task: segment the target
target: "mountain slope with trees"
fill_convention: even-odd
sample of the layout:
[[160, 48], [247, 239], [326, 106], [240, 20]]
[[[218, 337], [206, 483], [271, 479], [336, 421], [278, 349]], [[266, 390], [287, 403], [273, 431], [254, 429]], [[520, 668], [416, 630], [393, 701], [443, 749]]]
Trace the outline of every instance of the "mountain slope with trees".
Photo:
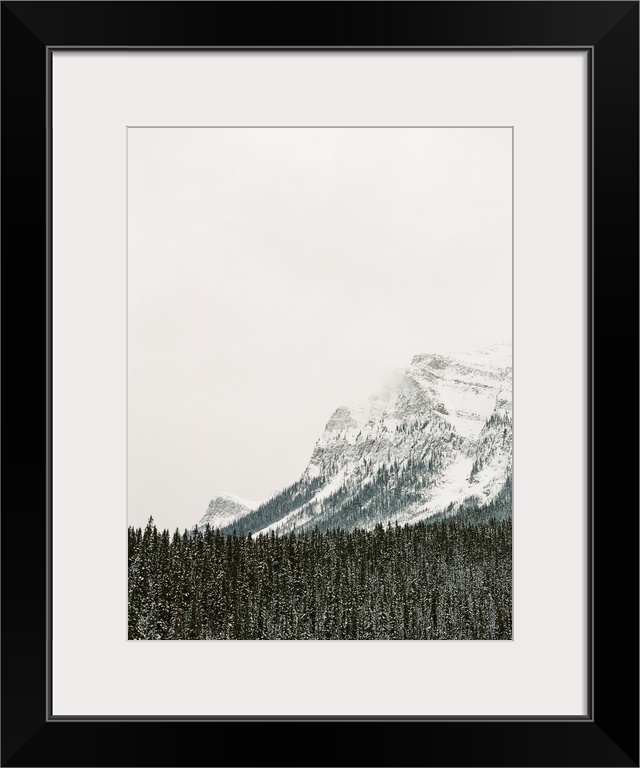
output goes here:
[[[338, 407], [329, 420], [300, 479], [258, 506], [230, 508], [226, 497], [213, 501], [197, 526], [203, 530], [207, 523], [225, 533], [292, 532], [328, 531], [337, 526], [347, 530], [371, 529], [378, 523], [411, 524], [465, 505], [484, 506], [500, 493], [512, 472], [512, 393], [511, 342], [503, 342], [470, 354], [449, 355], [430, 354], [416, 355], [404, 374], [371, 399], [357, 405]], [[223, 517], [216, 511], [221, 505], [224, 510], [235, 509], [237, 513]]]

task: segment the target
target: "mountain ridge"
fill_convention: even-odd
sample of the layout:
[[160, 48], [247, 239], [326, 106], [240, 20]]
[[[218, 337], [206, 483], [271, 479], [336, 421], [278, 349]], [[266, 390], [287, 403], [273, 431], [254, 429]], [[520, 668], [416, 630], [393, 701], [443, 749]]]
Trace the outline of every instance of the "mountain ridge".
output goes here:
[[427, 353], [415, 355], [403, 375], [361, 403], [339, 406], [330, 417], [299, 480], [263, 502], [248, 502], [226, 493], [213, 499], [197, 528], [210, 524], [225, 533], [281, 533], [338, 527], [347, 529], [370, 528], [379, 522], [415, 523], [474, 504], [480, 509], [492, 503], [510, 481], [512, 470], [512, 342], [503, 341], [470, 353]]

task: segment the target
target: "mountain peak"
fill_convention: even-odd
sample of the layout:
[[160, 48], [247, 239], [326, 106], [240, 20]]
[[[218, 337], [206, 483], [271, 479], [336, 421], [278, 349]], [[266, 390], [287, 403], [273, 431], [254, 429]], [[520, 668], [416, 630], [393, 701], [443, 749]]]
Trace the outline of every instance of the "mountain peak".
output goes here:
[[411, 362], [411, 367], [425, 365], [437, 369], [442, 368], [449, 364], [451, 359], [450, 357], [436, 353], [423, 353], [421, 354], [414, 355]]
[[232, 525], [246, 516], [259, 507], [262, 502], [247, 500], [229, 493], [223, 493], [211, 499], [204, 515], [197, 524], [197, 528], [205, 528], [207, 524], [212, 528], [223, 528], [227, 526]]
[[512, 343], [510, 339], [506, 339], [481, 347], [473, 351], [450, 351], [428, 352], [415, 355], [412, 360], [411, 366], [417, 366], [426, 365], [438, 369], [454, 363], [463, 363], [469, 365], [488, 365], [505, 368], [512, 365]]
[[214, 503], [216, 499], [220, 499], [231, 502], [250, 509], [256, 509], [262, 503], [261, 499], [257, 501], [253, 500], [248, 500], [233, 494], [225, 492], [221, 493], [210, 502], [210, 506]]

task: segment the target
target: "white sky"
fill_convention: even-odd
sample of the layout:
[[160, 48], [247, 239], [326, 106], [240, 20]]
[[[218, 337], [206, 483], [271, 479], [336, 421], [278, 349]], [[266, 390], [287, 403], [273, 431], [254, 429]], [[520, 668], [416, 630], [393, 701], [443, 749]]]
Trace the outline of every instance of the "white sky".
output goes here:
[[374, 393], [392, 370], [406, 367], [415, 353], [472, 349], [511, 336], [511, 130], [507, 128], [134, 128], [128, 130], [128, 512], [130, 525], [144, 525], [151, 514], [160, 527], [189, 527], [199, 520], [212, 496], [225, 491], [250, 499], [263, 499], [299, 478], [327, 421], [335, 408]]

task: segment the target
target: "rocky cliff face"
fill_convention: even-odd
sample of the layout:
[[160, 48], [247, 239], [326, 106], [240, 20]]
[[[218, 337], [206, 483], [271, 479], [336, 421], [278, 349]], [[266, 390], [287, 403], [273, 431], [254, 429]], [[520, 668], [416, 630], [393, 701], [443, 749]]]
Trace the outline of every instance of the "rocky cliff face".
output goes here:
[[503, 342], [470, 354], [423, 354], [415, 356], [403, 376], [390, 383], [382, 392], [362, 403], [337, 408], [329, 420], [312, 453], [311, 459], [299, 482], [256, 507], [228, 511], [238, 514], [225, 525], [223, 513], [210, 515], [207, 521], [229, 533], [234, 528], [240, 533], [304, 531], [319, 528], [370, 528], [379, 522], [413, 523], [470, 501], [482, 505], [496, 498], [512, 473], [512, 389], [511, 342]]

